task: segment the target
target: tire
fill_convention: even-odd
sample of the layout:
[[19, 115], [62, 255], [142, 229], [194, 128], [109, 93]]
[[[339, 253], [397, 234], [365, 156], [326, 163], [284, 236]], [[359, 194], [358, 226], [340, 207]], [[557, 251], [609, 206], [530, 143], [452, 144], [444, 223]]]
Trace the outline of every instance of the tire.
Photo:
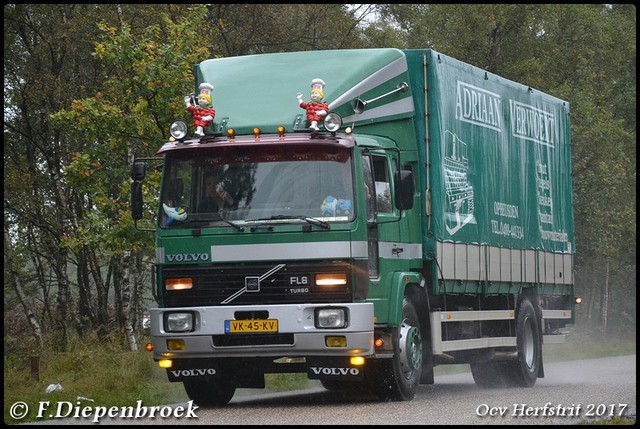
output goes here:
[[229, 382], [225, 381], [216, 381], [209, 379], [199, 379], [201, 380], [188, 381], [184, 381], [183, 384], [188, 397], [198, 406], [219, 406], [228, 404], [235, 393], [236, 387]]
[[517, 358], [509, 361], [493, 361], [471, 364], [471, 370], [475, 383], [479, 386], [485, 388], [508, 387], [532, 387], [536, 382], [542, 363], [542, 346], [539, 325], [534, 307], [530, 300], [526, 298], [520, 302], [517, 313], [516, 328]]
[[489, 361], [491, 362], [473, 363], [470, 365], [472, 376], [477, 386], [484, 388], [494, 388], [507, 387], [507, 381], [503, 372], [503, 368], [501, 368], [500, 364], [505, 362], [501, 362]]
[[532, 387], [536, 383], [540, 369], [542, 360], [542, 347], [539, 324], [534, 306], [529, 299], [525, 298], [520, 303], [517, 315], [516, 329], [517, 335], [517, 345], [518, 351], [517, 360], [509, 363], [506, 368], [507, 370], [506, 377], [508, 385], [523, 387]]
[[424, 356], [422, 334], [417, 312], [411, 300], [405, 296], [403, 301], [401, 326], [393, 330], [393, 339], [394, 356], [390, 359], [382, 359], [374, 361], [375, 374], [369, 374], [373, 384], [374, 393], [383, 401], [405, 401], [413, 399], [420, 381]]
[[336, 380], [320, 379], [321, 383], [324, 388], [330, 391], [342, 391], [351, 392], [362, 391], [366, 390], [366, 384], [362, 381], [348, 381]]

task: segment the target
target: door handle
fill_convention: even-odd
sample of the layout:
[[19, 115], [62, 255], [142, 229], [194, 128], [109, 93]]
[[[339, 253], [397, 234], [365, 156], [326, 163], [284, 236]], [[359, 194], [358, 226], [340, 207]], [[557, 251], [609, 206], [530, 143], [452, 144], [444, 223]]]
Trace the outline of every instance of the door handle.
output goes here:
[[398, 256], [403, 252], [403, 248], [395, 247], [396, 248], [392, 248], [392, 255], [394, 256]]

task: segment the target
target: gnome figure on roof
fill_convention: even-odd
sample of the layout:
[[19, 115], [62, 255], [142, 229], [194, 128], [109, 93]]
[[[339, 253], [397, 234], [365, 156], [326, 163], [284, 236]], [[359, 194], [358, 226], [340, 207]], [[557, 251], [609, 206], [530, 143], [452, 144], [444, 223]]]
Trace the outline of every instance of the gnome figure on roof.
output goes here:
[[314, 131], [318, 131], [318, 123], [324, 119], [329, 110], [328, 104], [322, 101], [324, 97], [323, 89], [324, 91], [325, 82], [321, 79], [317, 78], [312, 80], [311, 87], [310, 102], [303, 102], [302, 93], [297, 93], [296, 96], [300, 107], [306, 110], [307, 121], [309, 122], [309, 128]]
[[206, 83], [201, 83], [199, 87], [200, 89], [200, 93], [197, 97], [197, 106], [194, 101], [195, 93], [185, 97], [184, 100], [187, 108], [192, 114], [194, 125], [196, 129], [194, 134], [200, 136], [204, 136], [204, 129], [212, 123], [215, 116], [215, 111], [211, 106], [211, 93], [213, 89], [213, 85]]

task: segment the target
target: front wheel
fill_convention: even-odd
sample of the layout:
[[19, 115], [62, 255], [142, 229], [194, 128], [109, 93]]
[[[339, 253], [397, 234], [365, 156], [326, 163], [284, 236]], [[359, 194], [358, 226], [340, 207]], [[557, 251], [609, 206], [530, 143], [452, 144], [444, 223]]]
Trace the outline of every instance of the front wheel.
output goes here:
[[364, 382], [360, 381], [346, 381], [338, 380], [320, 379], [321, 383], [324, 388], [331, 391], [340, 391], [355, 392], [365, 390], [366, 386]]
[[381, 359], [374, 362], [375, 371], [372, 375], [375, 394], [383, 401], [400, 401], [413, 399], [420, 381], [423, 359], [423, 338], [417, 312], [411, 300], [405, 296], [403, 301], [401, 326], [393, 329], [393, 340], [394, 356], [390, 359]]
[[189, 398], [194, 401], [195, 404], [201, 406], [215, 406], [226, 405], [232, 398], [235, 393], [236, 387], [228, 381], [207, 379], [198, 379], [200, 380], [186, 381], [183, 382], [185, 390]]

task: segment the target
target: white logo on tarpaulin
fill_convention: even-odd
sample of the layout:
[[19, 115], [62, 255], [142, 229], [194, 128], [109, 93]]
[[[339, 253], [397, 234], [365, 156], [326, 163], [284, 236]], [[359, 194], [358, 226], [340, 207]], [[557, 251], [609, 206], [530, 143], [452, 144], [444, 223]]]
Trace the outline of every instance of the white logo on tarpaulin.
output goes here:
[[555, 147], [556, 123], [555, 115], [530, 105], [518, 102], [513, 100], [509, 100], [511, 119], [511, 132], [514, 137], [532, 141], [538, 143], [551, 147]]
[[220, 303], [222, 304], [226, 304], [230, 302], [239, 296], [246, 292], [260, 292], [260, 282], [268, 277], [286, 266], [286, 264], [279, 264], [261, 276], [258, 277], [254, 276], [249, 276], [245, 277], [245, 287], [244, 287]]
[[500, 132], [502, 131], [502, 102], [500, 95], [466, 83], [458, 81], [457, 84], [456, 107], [456, 119], [465, 122], [494, 130]]
[[447, 201], [445, 222], [445, 226], [451, 237], [455, 234], [463, 227], [469, 223], [474, 219], [474, 191], [469, 181], [468, 175], [469, 165], [469, 161], [467, 153], [467, 144], [463, 141], [453, 132], [446, 130], [443, 136], [443, 148], [444, 152], [443, 163], [444, 177]]

